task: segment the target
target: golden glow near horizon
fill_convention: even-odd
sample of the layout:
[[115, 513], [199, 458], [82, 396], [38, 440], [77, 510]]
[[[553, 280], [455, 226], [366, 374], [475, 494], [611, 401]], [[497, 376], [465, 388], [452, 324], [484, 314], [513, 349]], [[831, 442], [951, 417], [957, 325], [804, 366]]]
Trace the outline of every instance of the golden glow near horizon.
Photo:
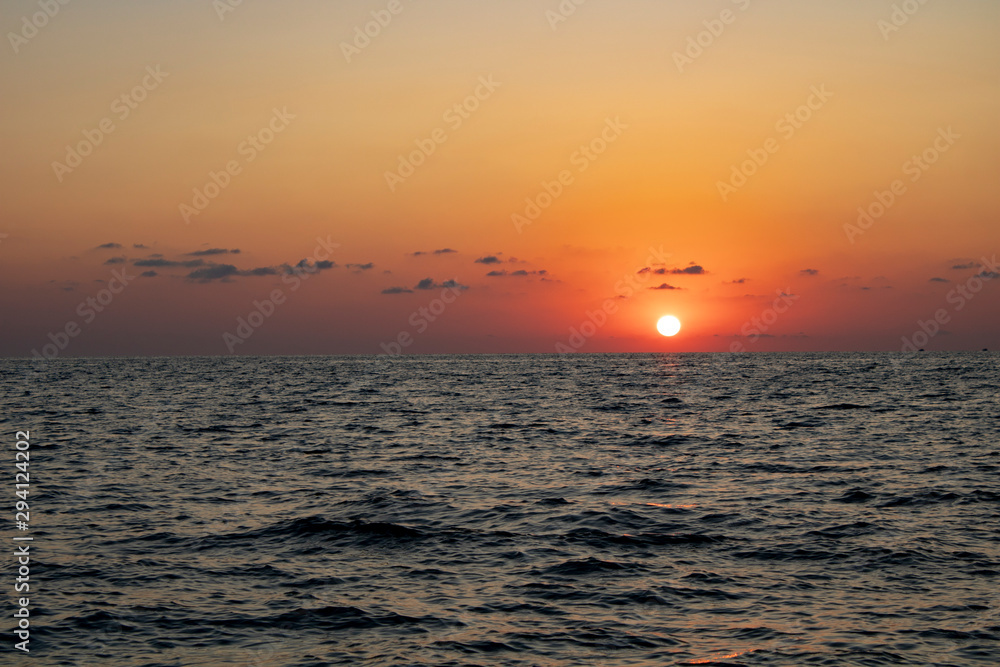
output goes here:
[[460, 352], [650, 351], [663, 345], [650, 323], [670, 311], [686, 322], [677, 350], [975, 349], [1000, 347], [997, 290], [1000, 203], [991, 195], [998, 173], [1000, 90], [1000, 3], [908, 3], [756, 1], [587, 3], [527, 0], [376, 0], [354, 3], [132, 3], [47, 3], [9, 1], [0, 24], [8, 40], [0, 80], [3, 90], [5, 160], [0, 165], [0, 306], [4, 313], [0, 355], [305, 353]]

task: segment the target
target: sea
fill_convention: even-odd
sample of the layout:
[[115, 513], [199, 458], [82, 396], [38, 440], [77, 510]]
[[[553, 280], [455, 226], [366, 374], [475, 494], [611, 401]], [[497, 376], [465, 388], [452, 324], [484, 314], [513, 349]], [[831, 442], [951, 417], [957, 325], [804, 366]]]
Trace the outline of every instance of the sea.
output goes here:
[[[680, 354], [137, 358], [1, 360], [4, 508], [0, 577], [6, 600], [0, 630], [0, 663], [10, 665], [213, 666], [509, 666], [513, 667], [715, 665], [991, 665], [1000, 665], [1000, 354], [932, 353]], [[28, 442], [30, 521], [15, 525], [16, 442]], [[30, 592], [15, 593], [16, 548], [30, 546]], [[20, 597], [28, 598], [28, 653], [16, 648]]]

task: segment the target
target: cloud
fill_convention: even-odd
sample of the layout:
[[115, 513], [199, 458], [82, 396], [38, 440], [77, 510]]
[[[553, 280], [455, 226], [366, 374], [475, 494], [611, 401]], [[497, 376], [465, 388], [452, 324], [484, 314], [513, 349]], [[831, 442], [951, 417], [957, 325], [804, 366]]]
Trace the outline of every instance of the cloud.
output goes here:
[[933, 277], [928, 281], [931, 282], [950, 283], [951, 281], [947, 279], [939, 277]]
[[139, 277], [145, 277], [149, 278], [158, 276], [157, 272], [153, 270], [147, 270], [149, 271], [142, 272]]
[[700, 265], [693, 264], [683, 269], [673, 269], [668, 273], [675, 275], [703, 275], [708, 272]]
[[[241, 269], [231, 264], [222, 264], [206, 261], [202, 259], [178, 260], [167, 259], [155, 253], [148, 258], [134, 261], [133, 266], [149, 268], [181, 268], [194, 269], [185, 276], [190, 281], [205, 283], [216, 281], [230, 282], [234, 277], [257, 277], [287, 275], [299, 275], [303, 273], [314, 273], [339, 267], [336, 263], [328, 260], [312, 262], [304, 258], [294, 265], [284, 264], [277, 266], [267, 266], [248, 269]], [[227, 250], [214, 248], [187, 254], [210, 256], [226, 254], [241, 254], [238, 249]], [[363, 269], [373, 268], [373, 264], [366, 265], [352, 265]], [[156, 272], [146, 272], [157, 276]]]
[[739, 278], [741, 279], [737, 279], [730, 281], [724, 284], [745, 284], [750, 279], [744, 278]]
[[308, 259], [302, 259], [295, 266], [283, 265], [281, 267], [286, 273], [293, 274], [298, 274], [303, 272], [312, 273], [319, 271], [332, 269], [338, 266], [335, 262], [327, 260], [314, 262], [310, 263]]
[[503, 270], [494, 270], [487, 273], [487, 277], [523, 277], [535, 275], [544, 276], [549, 275], [547, 270], [528, 271], [523, 269], [510, 272]]
[[857, 281], [862, 280], [860, 277], [850, 278], [846, 279], [848, 280], [856, 281], [852, 284], [846, 283], [841, 283], [838, 287], [850, 290], [870, 291], [876, 289], [893, 289], [892, 284], [885, 284], [888, 279], [883, 276], [878, 276], [871, 279], [871, 284], [857, 284]]
[[105, 243], [100, 245], [95, 248], [97, 249], [119, 249], [123, 247], [121, 244], [112, 242], [108, 242], [110, 243]]
[[979, 264], [975, 262], [963, 262], [958, 264], [953, 265], [951, 268], [955, 270], [965, 270], [977, 268], [979, 267]]
[[365, 264], [345, 264], [346, 268], [351, 269], [356, 269], [360, 271], [370, 270], [374, 268], [374, 263], [367, 263]]
[[133, 261], [133, 265], [139, 267], [151, 267], [160, 268], [175, 267], [194, 268], [202, 266], [206, 263], [202, 259], [183, 261], [175, 261], [163, 259], [162, 256], [154, 256], [154, 258]]
[[201, 250], [187, 253], [188, 256], [208, 256], [230, 254], [240, 254], [240, 249], [233, 249], [213, 248], [211, 249]]
[[1000, 273], [989, 271], [984, 270], [977, 274], [980, 278], [989, 280], [994, 279], [1000, 277]]
[[315, 273], [319, 271], [336, 268], [336, 263], [331, 261], [320, 261], [312, 263], [304, 259], [293, 266], [289, 265], [259, 267], [243, 270], [229, 264], [210, 264], [197, 269], [186, 276], [188, 280], [205, 283], [215, 281], [229, 282], [233, 277], [259, 277], [284, 275], [299, 275], [303, 273]]
[[815, 276], [819, 274], [819, 270], [808, 268], [810, 269], [804, 269], [799, 272], [800, 275], [805, 276]]
[[188, 274], [187, 279], [203, 282], [209, 282], [215, 280], [224, 280], [241, 273], [235, 266], [226, 264], [218, 264], [196, 270]]
[[260, 267], [245, 271], [241, 271], [238, 275], [245, 276], [271, 276], [280, 274], [278, 268], [274, 267]]
[[486, 256], [476, 259], [473, 263], [488, 264], [498, 264], [503, 262], [497, 256], [489, 255], [491, 256]]
[[143, 244], [139, 243], [135, 243], [134, 245], [133, 243], [133, 248], [138, 249], [148, 249], [146, 248], [148, 247]]
[[638, 274], [642, 274], [651, 273], [657, 275], [703, 275], [708, 273], [702, 266], [693, 264], [683, 269], [676, 268], [669, 270], [662, 268], [653, 269], [649, 267], [645, 267], [636, 272]]
[[112, 265], [123, 264], [127, 261], [125, 257], [111, 257], [103, 263], [106, 265]]
[[682, 288], [670, 285], [666, 283], [664, 283], [658, 286], [647, 288], [653, 290], [679, 290], [684, 288]]
[[409, 254], [414, 257], [425, 256], [429, 254], [437, 255], [450, 254], [456, 253], [459, 251], [449, 248], [444, 248], [435, 250], [430, 253], [425, 251], [416, 251]]
[[408, 293], [413, 293], [413, 291], [409, 289], [402, 287], [392, 287], [385, 289], [383, 289], [381, 293], [387, 295], [403, 294]]
[[431, 278], [426, 278], [419, 281], [417, 285], [413, 288], [419, 290], [426, 290], [450, 288], [455, 288], [461, 290], [466, 290], [470, 287], [459, 284], [456, 280], [448, 280], [442, 283], [437, 283]]
[[187, 279], [202, 282], [209, 282], [217, 280], [226, 281], [233, 277], [250, 277], [273, 276], [279, 275], [283, 271], [288, 272], [291, 267], [262, 267], [245, 270], [241, 270], [230, 264], [212, 264], [205, 267], [197, 269], [188, 274]]

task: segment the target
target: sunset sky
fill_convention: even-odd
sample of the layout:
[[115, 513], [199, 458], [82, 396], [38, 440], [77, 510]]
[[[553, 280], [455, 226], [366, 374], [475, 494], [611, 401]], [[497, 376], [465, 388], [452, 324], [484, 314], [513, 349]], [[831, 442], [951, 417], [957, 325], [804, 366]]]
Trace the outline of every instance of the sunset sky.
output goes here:
[[[171, 355], [613, 351], [901, 350], [906, 339], [930, 350], [1000, 348], [1000, 187], [1000, 4], [992, 0], [837, 0], [588, 0], [376, 0], [370, 1], [102, 0], [77, 2], [2, 0], [0, 231], [0, 355]], [[654, 326], [667, 313], [684, 323], [679, 335], [666, 339]]]

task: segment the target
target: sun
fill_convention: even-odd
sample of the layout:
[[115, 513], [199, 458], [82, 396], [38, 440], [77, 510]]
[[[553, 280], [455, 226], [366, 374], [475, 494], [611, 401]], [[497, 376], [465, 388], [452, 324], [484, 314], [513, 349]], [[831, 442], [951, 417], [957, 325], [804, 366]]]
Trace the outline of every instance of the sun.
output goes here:
[[656, 327], [659, 333], [664, 336], [669, 337], [675, 336], [681, 329], [681, 323], [679, 319], [672, 315], [667, 315], [660, 318], [657, 323]]

